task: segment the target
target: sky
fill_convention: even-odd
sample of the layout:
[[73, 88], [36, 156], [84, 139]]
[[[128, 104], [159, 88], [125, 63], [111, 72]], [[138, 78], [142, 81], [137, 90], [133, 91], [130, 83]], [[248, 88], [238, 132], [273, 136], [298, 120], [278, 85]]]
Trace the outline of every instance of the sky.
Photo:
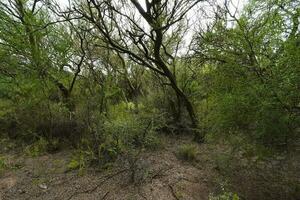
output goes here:
[[[186, 31], [184, 36], [183, 38], [185, 42], [183, 44], [182, 49], [187, 49], [188, 46], [191, 41], [195, 30], [201, 26], [205, 27], [208, 22], [209, 24], [209, 19], [210, 17], [214, 17], [214, 10], [212, 10], [217, 8], [215, 7], [214, 7], [210, 4], [204, 1], [204, 3], [200, 3], [192, 10], [188, 13], [189, 25], [190, 28]], [[210, 2], [214, 2], [214, 4], [223, 5], [225, 1], [230, 2], [229, 4], [229, 8], [231, 12], [231, 13], [235, 13], [238, 15], [242, 10], [248, 0], [209, 0]], [[56, 0], [57, 3], [63, 8], [67, 7], [69, 4], [69, 0]], [[141, 4], [145, 6], [144, 0], [138, 0]], [[71, 2], [77, 0], [70, 0]], [[203, 14], [205, 13], [206, 15]]]
[[[191, 11], [188, 13], [188, 17], [191, 19], [192, 23], [199, 21], [202, 23], [206, 21], [208, 17], [205, 18], [203, 15], [202, 19], [199, 19], [199, 12], [202, 16], [204, 12], [209, 15], [209, 13], [213, 13], [213, 8], [210, 4], [206, 3], [201, 3]], [[231, 2], [229, 4], [229, 8], [231, 11], [233, 13], [237, 11], [237, 15], [240, 12], [248, 0], [209, 0], [210, 1], [216, 3], [220, 5], [224, 4], [225, 1], [227, 2]], [[75, 0], [55, 0], [62, 8], [66, 7], [69, 5], [69, 1], [77, 1]], [[137, 0], [143, 5], [145, 5], [144, 0]], [[202, 11], [202, 15], [201, 13]]]
[[[248, 0], [230, 0], [235, 7], [238, 7], [239, 10], [241, 10], [243, 6], [244, 6], [247, 1]], [[68, 1], [70, 0], [56, 0], [62, 7], [63, 5], [63, 7], [68, 5]], [[218, 0], [216, 1], [221, 3], [225, 1], [226, 0]], [[138, 0], [143, 3], [144, 1], [142, 0]]]

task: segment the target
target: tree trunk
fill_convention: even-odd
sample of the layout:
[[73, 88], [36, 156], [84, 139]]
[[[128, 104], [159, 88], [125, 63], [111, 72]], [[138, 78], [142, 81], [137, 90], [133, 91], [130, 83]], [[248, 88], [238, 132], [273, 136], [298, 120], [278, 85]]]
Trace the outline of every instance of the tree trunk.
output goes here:
[[171, 87], [173, 88], [177, 96], [182, 100], [185, 107], [189, 115], [192, 125], [193, 129], [197, 127], [197, 118], [194, 111], [193, 107], [191, 103], [187, 97], [183, 92], [178, 86], [174, 76], [165, 63], [162, 59], [160, 53], [160, 49], [162, 45], [162, 40], [163, 36], [162, 31], [161, 29], [157, 29], [155, 30], [156, 36], [156, 38], [154, 46], [154, 50], [155, 62], [158, 68], [159, 68], [163, 70], [164, 74], [168, 79], [170, 82]]
[[181, 90], [177, 85], [175, 81], [175, 83], [170, 80], [171, 78], [168, 77], [171, 83], [171, 86], [176, 93], [177, 95], [183, 103], [189, 115], [192, 125], [193, 128], [196, 128], [198, 123], [197, 124], [197, 119], [196, 115], [194, 111], [194, 109], [191, 103], [187, 97]]

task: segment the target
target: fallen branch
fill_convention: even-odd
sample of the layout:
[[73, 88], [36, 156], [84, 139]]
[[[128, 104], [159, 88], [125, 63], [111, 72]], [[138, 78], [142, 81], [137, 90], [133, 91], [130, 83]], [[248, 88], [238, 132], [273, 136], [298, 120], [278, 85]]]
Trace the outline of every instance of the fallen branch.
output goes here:
[[170, 168], [162, 168], [156, 171], [156, 173], [151, 176], [151, 180], [154, 179], [159, 178], [167, 175], [165, 173], [170, 170], [174, 168], [172, 167], [168, 167]]
[[105, 195], [99, 200], [104, 200], [107, 196], [109, 193], [109, 191], [105, 193]]
[[[78, 192], [73, 193], [67, 200], [71, 200], [74, 196], [76, 196], [80, 194], [88, 193], [92, 193], [93, 192], [98, 188], [104, 183], [110, 179], [120, 174], [125, 172], [126, 171], [128, 170], [126, 168], [125, 170], [121, 170], [113, 174], [111, 174], [105, 177], [105, 179], [103, 180], [98, 184], [94, 187], [93, 188]], [[104, 199], [105, 199], [109, 192], [109, 191], [101, 198]]]
[[179, 197], [177, 197], [176, 193], [172, 185], [168, 184], [170, 185], [168, 185], [173, 196], [176, 200], [180, 200]]

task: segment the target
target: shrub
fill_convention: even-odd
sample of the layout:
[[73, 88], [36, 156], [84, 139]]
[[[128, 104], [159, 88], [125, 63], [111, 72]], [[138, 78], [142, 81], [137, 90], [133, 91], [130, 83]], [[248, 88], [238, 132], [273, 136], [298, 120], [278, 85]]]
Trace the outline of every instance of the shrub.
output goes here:
[[89, 164], [93, 157], [93, 152], [89, 151], [80, 150], [80, 149], [76, 151], [75, 151], [71, 160], [70, 161], [67, 166], [68, 170], [68, 171], [75, 170], [79, 170], [79, 172], [81, 175]]
[[74, 120], [68, 120], [64, 121], [56, 121], [50, 122], [52, 121], [46, 121], [42, 123], [39, 124], [36, 130], [38, 134], [38, 136], [42, 136], [48, 140], [56, 140], [60, 142], [71, 142], [71, 144], [75, 145], [79, 142], [82, 135], [84, 131], [84, 125]]
[[232, 167], [233, 168], [235, 163], [233, 163], [233, 156], [229, 153], [221, 153], [223, 154], [219, 154], [215, 156], [216, 169], [221, 173], [224, 174], [228, 173], [232, 171]]
[[0, 157], [0, 173], [7, 168], [7, 165], [5, 157], [1, 156]]
[[197, 147], [195, 145], [189, 144], [184, 144], [186, 145], [181, 145], [178, 150], [178, 155], [180, 159], [187, 161], [194, 161], [196, 158], [198, 152], [197, 151]]
[[220, 183], [220, 187], [219, 192], [216, 193], [218, 194], [210, 193], [209, 196], [209, 200], [238, 200], [240, 199], [238, 195], [237, 194], [232, 192], [227, 189], [228, 187], [228, 182], [226, 181], [221, 181]]
[[80, 162], [77, 161], [79, 160], [73, 159], [68, 163], [67, 167], [69, 171], [70, 170], [75, 170], [80, 168]]
[[237, 194], [236, 194], [229, 192], [223, 192], [222, 194], [214, 196], [215, 195], [210, 194], [209, 196], [209, 200], [238, 200], [240, 199]]
[[100, 162], [106, 164], [104, 163], [112, 162], [117, 159], [118, 155], [121, 154], [122, 150], [123, 150], [122, 145], [123, 145], [119, 140], [117, 137], [115, 141], [112, 137], [107, 136], [102, 144], [99, 145], [97, 155], [98, 153], [98, 158]]
[[35, 157], [39, 156], [47, 152], [47, 147], [49, 144], [49, 142], [43, 138], [41, 136], [41, 138], [32, 144], [27, 147], [26, 146], [25, 153], [30, 156]]
[[92, 155], [88, 158], [90, 162], [100, 164], [101, 166], [105, 166], [109, 163], [114, 162], [121, 154], [125, 159], [130, 154], [131, 154], [149, 149], [153, 150], [158, 148], [161, 144], [156, 132], [157, 127], [154, 122], [154, 116], [143, 112], [143, 108], [141, 105], [138, 113], [130, 106], [124, 103], [120, 103], [110, 108], [110, 115], [97, 117], [99, 120], [94, 120], [93, 124], [89, 127], [93, 127], [89, 134], [81, 140], [80, 148], [85, 151], [91, 151]]

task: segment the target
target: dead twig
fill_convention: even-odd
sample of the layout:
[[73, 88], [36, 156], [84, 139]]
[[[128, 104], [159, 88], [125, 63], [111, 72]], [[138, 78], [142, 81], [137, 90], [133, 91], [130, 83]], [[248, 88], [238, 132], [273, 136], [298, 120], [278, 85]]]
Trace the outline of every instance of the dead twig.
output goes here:
[[158, 170], [151, 176], [151, 180], [154, 179], [159, 178], [167, 175], [165, 173], [170, 170], [174, 168], [172, 167], [168, 167], [170, 168], [162, 168]]
[[173, 197], [177, 200], [180, 200], [178, 196], [177, 196], [175, 191], [172, 185], [170, 184], [168, 185], [169, 187]]
[[109, 193], [109, 191], [105, 193], [105, 195], [100, 199], [103, 200], [107, 197], [107, 196]]
[[[111, 174], [105, 177], [104, 180], [103, 180], [98, 184], [92, 188], [86, 190], [73, 193], [67, 200], [71, 200], [74, 196], [76, 196], [80, 194], [88, 193], [92, 193], [93, 192], [97, 189], [104, 183], [110, 179], [125, 172], [126, 171], [128, 170], [126, 169], [122, 170], [121, 170], [113, 174]], [[105, 197], [110, 193], [108, 192], [110, 191], [106, 192], [104, 196], [101, 198], [103, 199], [107, 198]]]

